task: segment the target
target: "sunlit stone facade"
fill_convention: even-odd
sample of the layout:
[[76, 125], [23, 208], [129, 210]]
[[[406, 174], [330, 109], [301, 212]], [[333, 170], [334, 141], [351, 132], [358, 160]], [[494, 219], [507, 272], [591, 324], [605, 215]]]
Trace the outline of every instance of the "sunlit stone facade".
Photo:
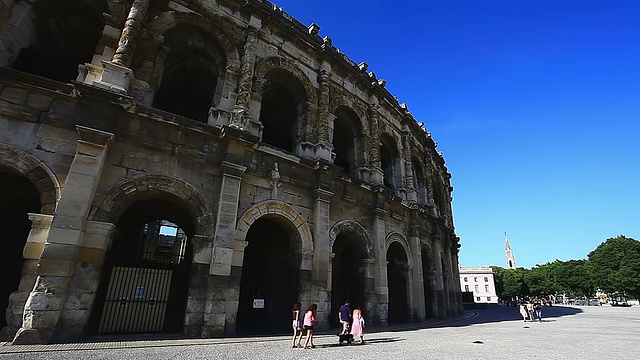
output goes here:
[[288, 332], [291, 304], [318, 305], [317, 328], [325, 329], [337, 322], [337, 307], [347, 299], [361, 307], [368, 324], [413, 322], [456, 315], [462, 311], [458, 270], [459, 239], [453, 229], [450, 176], [431, 135], [385, 87], [386, 82], [336, 49], [328, 36], [320, 37], [318, 25], [305, 26], [271, 3], [257, 0], [161, 1], [137, 0], [0, 0], [0, 204], [4, 249], [0, 260], [5, 266], [0, 305], [6, 312], [1, 336], [17, 344], [68, 341], [98, 333], [178, 333], [195, 337]]

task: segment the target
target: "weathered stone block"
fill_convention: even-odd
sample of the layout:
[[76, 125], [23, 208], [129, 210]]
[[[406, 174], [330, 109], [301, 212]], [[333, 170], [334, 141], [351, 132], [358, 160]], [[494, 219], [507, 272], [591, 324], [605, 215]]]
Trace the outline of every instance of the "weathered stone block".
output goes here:
[[50, 105], [53, 100], [51, 97], [35, 93], [30, 93], [27, 98], [26, 105], [30, 107], [38, 110], [43, 111], [47, 110], [50, 106]]
[[13, 104], [2, 100], [0, 100], [0, 114], [8, 117], [30, 122], [38, 122], [39, 112], [22, 105]]
[[19, 105], [23, 105], [27, 99], [28, 93], [26, 90], [12, 87], [5, 87], [0, 94], [0, 98], [7, 102]]
[[55, 260], [42, 258], [39, 263], [37, 270], [37, 274], [41, 276], [56, 276], [69, 277], [73, 274], [73, 270], [75, 267], [76, 261], [64, 260]]
[[57, 243], [47, 242], [44, 246], [42, 253], [42, 258], [49, 260], [65, 260], [76, 259], [79, 252], [79, 247], [75, 245], [63, 244]]

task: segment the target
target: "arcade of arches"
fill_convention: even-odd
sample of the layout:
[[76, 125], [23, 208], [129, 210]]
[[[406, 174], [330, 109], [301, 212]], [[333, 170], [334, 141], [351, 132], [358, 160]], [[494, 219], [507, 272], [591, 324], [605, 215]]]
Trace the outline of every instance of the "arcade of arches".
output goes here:
[[0, 264], [4, 280], [0, 286], [0, 339], [21, 344], [77, 341], [94, 334], [146, 335], [153, 334], [194, 337], [283, 334], [290, 331], [292, 304], [318, 305], [316, 327], [323, 331], [337, 326], [339, 306], [347, 300], [361, 309], [368, 324], [382, 326], [457, 315], [463, 310], [457, 274], [459, 240], [453, 225], [451, 176], [432, 136], [363, 63], [356, 65], [313, 25], [306, 27], [263, 0], [226, 0], [206, 8], [194, 2], [91, 0], [4, 0], [0, 6], [0, 224], [3, 247]]

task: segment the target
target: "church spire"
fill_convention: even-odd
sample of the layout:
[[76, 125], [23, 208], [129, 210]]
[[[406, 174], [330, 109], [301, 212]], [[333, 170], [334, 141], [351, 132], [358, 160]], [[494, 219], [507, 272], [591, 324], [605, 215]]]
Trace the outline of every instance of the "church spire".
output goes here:
[[509, 242], [509, 240], [506, 231], [505, 234], [505, 244], [506, 242], [505, 249], [507, 268], [510, 269], [515, 269], [516, 267], [516, 262], [515, 258], [513, 254], [513, 251]]

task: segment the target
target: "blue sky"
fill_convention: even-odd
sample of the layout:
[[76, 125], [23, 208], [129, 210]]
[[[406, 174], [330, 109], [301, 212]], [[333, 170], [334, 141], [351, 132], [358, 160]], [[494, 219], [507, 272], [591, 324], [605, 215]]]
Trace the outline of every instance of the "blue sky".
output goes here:
[[462, 244], [459, 260], [463, 266], [496, 265], [505, 267], [504, 232], [508, 233], [518, 265], [527, 268], [555, 260], [581, 259], [608, 238], [622, 234], [640, 240], [640, 39], [640, 1], [519, 1], [390, 1], [276, 0], [276, 4], [305, 25], [315, 22], [321, 27], [320, 36], [330, 35], [334, 44], [357, 63], [365, 61], [378, 78], [384, 78], [391, 93], [407, 104], [417, 120], [422, 121], [438, 142], [452, 176], [454, 223]]

